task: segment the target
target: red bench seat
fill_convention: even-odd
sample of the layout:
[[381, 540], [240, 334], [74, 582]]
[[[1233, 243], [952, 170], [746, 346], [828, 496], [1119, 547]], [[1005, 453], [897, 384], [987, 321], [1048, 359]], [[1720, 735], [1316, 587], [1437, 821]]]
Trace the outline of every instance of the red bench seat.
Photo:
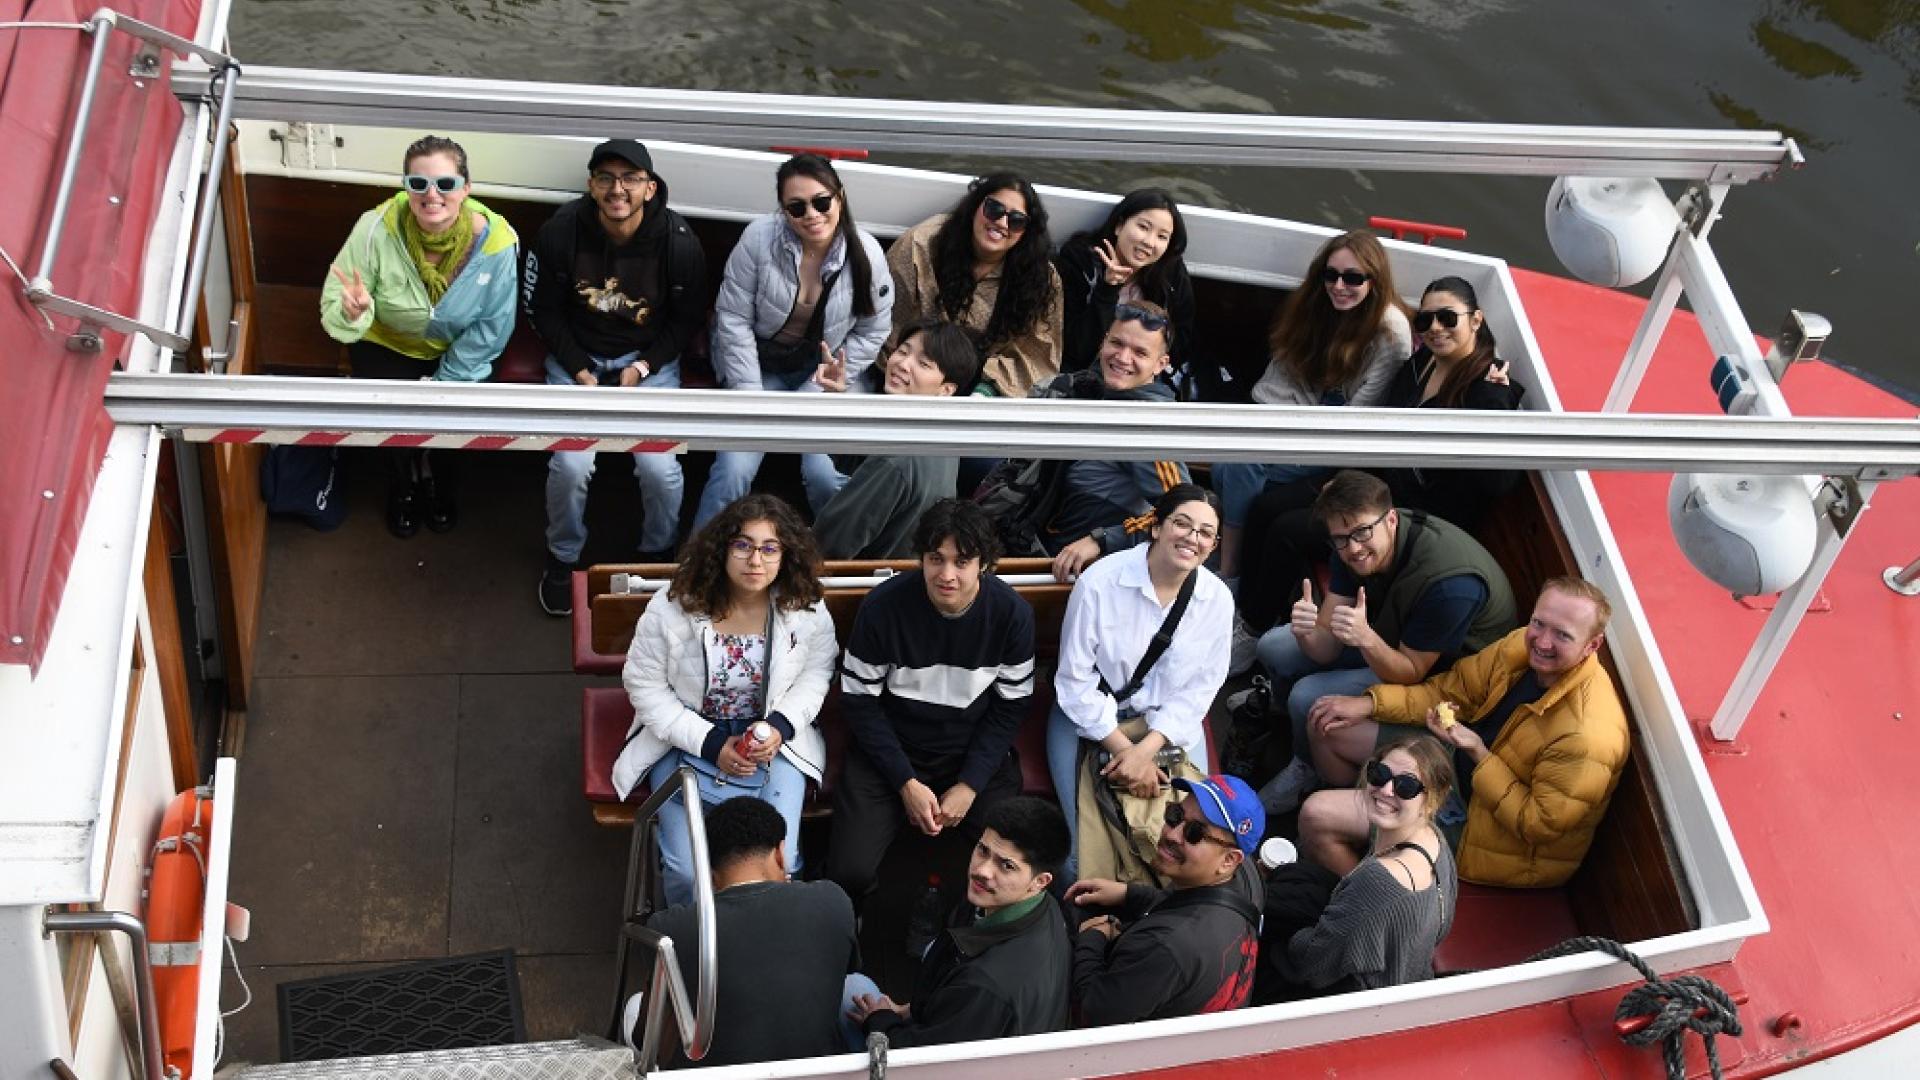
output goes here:
[[1446, 975], [1500, 967], [1524, 961], [1529, 956], [1582, 933], [1565, 889], [1508, 889], [1461, 882], [1452, 929], [1435, 952], [1435, 973]]

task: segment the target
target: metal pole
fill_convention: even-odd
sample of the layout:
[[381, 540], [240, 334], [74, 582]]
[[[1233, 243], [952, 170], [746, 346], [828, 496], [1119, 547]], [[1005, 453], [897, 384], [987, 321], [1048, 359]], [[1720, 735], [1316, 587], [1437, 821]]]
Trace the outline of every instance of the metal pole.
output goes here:
[[1889, 567], [1884, 571], [1883, 578], [1888, 587], [1897, 593], [1909, 597], [1920, 595], [1920, 557], [1904, 568]]
[[100, 911], [96, 912], [50, 912], [45, 916], [44, 929], [47, 934], [119, 931], [128, 938], [135, 967], [135, 987], [138, 998], [142, 1048], [147, 1080], [164, 1080], [165, 1072], [160, 1039], [147, 932], [141, 920], [125, 912]]
[[698, 1061], [707, 1055], [713, 1035], [713, 1017], [717, 996], [717, 916], [708, 859], [708, 846], [697, 783], [692, 768], [682, 765], [676, 775], [683, 797], [690, 837], [689, 863], [692, 867], [696, 893], [698, 981], [694, 1022], [683, 1053], [691, 1061]]
[[[1712, 737], [1723, 742], [1736, 739], [1759, 695], [1791, 641], [1797, 627], [1843, 549], [1852, 530], [1840, 531], [1822, 514], [1820, 540], [1810, 567], [1795, 583], [1783, 591], [1709, 724]], [[1876, 483], [1861, 482], [1858, 497], [1862, 514], [1869, 504]]]
[[1670, 248], [1651, 296], [1602, 410], [1611, 413], [1628, 413], [1635, 397], [1684, 289], [1679, 270], [1682, 257], [1678, 244]]
[[90, 114], [96, 87], [103, 65], [113, 23], [112, 14], [103, 10], [90, 21], [91, 33], [95, 35], [61, 178], [58, 187], [38, 270], [29, 291], [51, 292], [51, 275], [61, 242], [73, 187], [90, 122]]
[[221, 92], [214, 132], [213, 150], [201, 192], [195, 243], [188, 267], [188, 276], [174, 330], [181, 338], [191, 337], [206, 274], [215, 214], [218, 210], [220, 187], [229, 145], [235, 86], [240, 73], [238, 65], [228, 64], [220, 72]]

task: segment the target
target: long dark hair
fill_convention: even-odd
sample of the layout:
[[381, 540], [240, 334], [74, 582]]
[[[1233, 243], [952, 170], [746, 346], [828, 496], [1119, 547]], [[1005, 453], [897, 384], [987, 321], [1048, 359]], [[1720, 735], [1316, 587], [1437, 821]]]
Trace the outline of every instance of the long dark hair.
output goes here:
[[976, 261], [972, 237], [973, 218], [986, 198], [1004, 190], [1017, 190], [1025, 201], [1028, 226], [1002, 263], [1000, 286], [993, 310], [980, 341], [982, 356], [1025, 332], [1045, 318], [1054, 298], [1054, 278], [1050, 258], [1051, 241], [1047, 231], [1047, 214], [1037, 192], [1027, 180], [1012, 172], [997, 172], [973, 181], [936, 233], [931, 247], [940, 310], [949, 321], [961, 322], [972, 303], [976, 284], [974, 266]]
[[853, 276], [853, 313], [860, 318], [874, 314], [872, 294], [872, 269], [854, 218], [844, 186], [830, 161], [818, 155], [803, 153], [791, 157], [781, 164], [776, 173], [776, 200], [780, 199], [785, 182], [798, 175], [815, 180], [830, 190], [841, 204], [837, 234], [846, 244], [847, 262]]
[[822, 559], [811, 531], [785, 501], [767, 494], [749, 494], [727, 506], [686, 542], [669, 588], [669, 597], [689, 614], [721, 619], [728, 613], [731, 595], [726, 569], [730, 543], [750, 521], [769, 521], [783, 550], [779, 567], [771, 585], [774, 601], [782, 611], [798, 611], [809, 607], [820, 599]]
[[[1353, 230], [1331, 238], [1316, 253], [1299, 288], [1291, 294], [1270, 331], [1269, 346], [1274, 360], [1287, 366], [1301, 385], [1317, 393], [1349, 382], [1357, 375], [1390, 307], [1401, 307], [1385, 250], [1371, 231]], [[1343, 249], [1349, 251], [1371, 282], [1367, 297], [1356, 307], [1343, 313], [1333, 307], [1321, 278], [1332, 253]]]
[[1163, 189], [1150, 187], [1132, 191], [1113, 207], [1103, 225], [1095, 230], [1075, 234], [1068, 243], [1084, 243], [1091, 249], [1102, 241], [1117, 242], [1117, 230], [1130, 218], [1150, 210], [1164, 210], [1170, 214], [1173, 224], [1169, 242], [1161, 256], [1148, 266], [1135, 272], [1134, 280], [1143, 296], [1164, 304], [1170, 302], [1177, 271], [1183, 268], [1183, 254], [1188, 242], [1183, 218], [1173, 196]]
[[[1443, 407], [1461, 407], [1468, 389], [1484, 378], [1497, 359], [1495, 339], [1483, 314], [1481, 324], [1476, 334], [1473, 349], [1467, 356], [1453, 365], [1444, 378], [1434, 399]], [[1480, 312], [1476, 294], [1470, 283], [1458, 276], [1446, 276], [1430, 282], [1422, 294], [1423, 306], [1425, 298], [1437, 292], [1449, 293], [1466, 302], [1470, 312]], [[1423, 344], [1420, 349], [1427, 351]]]

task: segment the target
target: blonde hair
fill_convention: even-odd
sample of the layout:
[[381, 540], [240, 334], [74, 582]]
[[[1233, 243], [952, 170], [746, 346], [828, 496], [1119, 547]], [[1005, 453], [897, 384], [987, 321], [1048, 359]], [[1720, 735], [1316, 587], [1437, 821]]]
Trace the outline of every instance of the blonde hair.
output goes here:
[[1562, 575], [1554, 577], [1546, 581], [1541, 588], [1542, 593], [1550, 589], [1558, 591], [1568, 596], [1592, 601], [1595, 608], [1595, 620], [1590, 637], [1604, 633], [1612, 614], [1611, 605], [1605, 593], [1592, 583], [1580, 578]]

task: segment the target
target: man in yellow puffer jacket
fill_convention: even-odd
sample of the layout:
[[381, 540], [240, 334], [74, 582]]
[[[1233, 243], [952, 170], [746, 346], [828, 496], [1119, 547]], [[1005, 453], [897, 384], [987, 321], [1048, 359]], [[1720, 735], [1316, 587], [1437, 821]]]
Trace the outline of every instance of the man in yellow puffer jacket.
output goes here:
[[[1363, 696], [1320, 698], [1309, 727], [1332, 744], [1357, 720], [1378, 720], [1383, 740], [1404, 733], [1393, 725], [1422, 725], [1454, 748], [1466, 799], [1465, 829], [1457, 844], [1459, 878], [1483, 884], [1512, 887], [1554, 887], [1570, 879], [1585, 855], [1625, 765], [1630, 746], [1629, 723], [1612, 681], [1596, 657], [1611, 610], [1605, 595], [1586, 581], [1563, 577], [1545, 583], [1527, 625], [1436, 677], [1414, 686], [1376, 685]], [[1349, 870], [1367, 834], [1366, 799], [1376, 791], [1330, 790], [1314, 794], [1301, 809], [1300, 828], [1304, 852], [1338, 872]], [[1457, 707], [1458, 723], [1443, 720], [1435, 707], [1446, 701]]]

